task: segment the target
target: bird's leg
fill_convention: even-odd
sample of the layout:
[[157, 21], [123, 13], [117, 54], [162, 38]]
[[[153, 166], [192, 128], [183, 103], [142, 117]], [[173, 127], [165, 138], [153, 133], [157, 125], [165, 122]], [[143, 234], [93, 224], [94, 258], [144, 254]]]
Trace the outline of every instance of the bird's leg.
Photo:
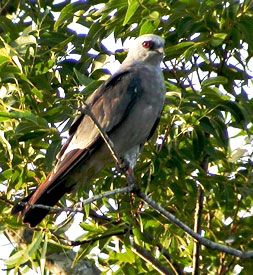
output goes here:
[[136, 185], [136, 181], [133, 168], [129, 166], [127, 170], [126, 169], [125, 174], [127, 179], [128, 185], [134, 185], [134, 186]]
[[116, 164], [116, 169], [117, 169], [119, 173], [124, 174], [125, 174], [127, 170], [128, 170], [130, 166], [129, 167], [129, 162], [126, 160], [122, 158], [120, 158], [118, 162]]

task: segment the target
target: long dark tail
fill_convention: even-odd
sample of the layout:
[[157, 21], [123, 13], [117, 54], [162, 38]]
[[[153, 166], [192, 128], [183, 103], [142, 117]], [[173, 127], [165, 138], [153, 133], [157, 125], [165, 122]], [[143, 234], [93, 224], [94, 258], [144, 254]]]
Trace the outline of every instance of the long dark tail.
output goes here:
[[23, 218], [23, 222], [28, 224], [32, 227], [34, 227], [42, 221], [49, 212], [51, 210], [38, 207], [36, 207], [36, 204], [47, 206], [54, 206], [62, 197], [66, 193], [70, 192], [71, 188], [66, 186], [63, 182], [59, 183], [54, 183], [53, 186], [47, 186], [46, 182], [42, 183], [37, 189], [14, 206], [12, 210], [12, 214], [17, 215], [15, 214], [20, 214]]

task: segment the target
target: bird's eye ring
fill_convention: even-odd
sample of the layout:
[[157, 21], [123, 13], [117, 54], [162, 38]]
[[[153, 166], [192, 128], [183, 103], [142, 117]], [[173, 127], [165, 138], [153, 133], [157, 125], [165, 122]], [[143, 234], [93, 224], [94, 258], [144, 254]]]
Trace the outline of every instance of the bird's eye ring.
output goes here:
[[151, 41], [144, 41], [142, 44], [143, 47], [147, 49], [151, 49], [153, 47], [154, 43]]

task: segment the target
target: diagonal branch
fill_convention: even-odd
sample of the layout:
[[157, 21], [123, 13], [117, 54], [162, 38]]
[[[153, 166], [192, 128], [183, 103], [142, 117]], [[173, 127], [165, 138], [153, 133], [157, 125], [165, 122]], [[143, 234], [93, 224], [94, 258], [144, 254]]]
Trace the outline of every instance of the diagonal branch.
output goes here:
[[132, 242], [132, 248], [134, 252], [144, 260], [150, 264], [156, 270], [161, 274], [168, 275], [172, 275], [173, 273], [168, 270], [165, 266], [161, 265], [161, 263], [150, 254], [152, 253], [150, 253], [142, 247], [138, 245], [134, 242]]
[[244, 259], [253, 258], [253, 251], [244, 252], [221, 244], [216, 243], [203, 237], [199, 234], [195, 232], [188, 226], [182, 222], [173, 215], [143, 193], [141, 192], [139, 188], [136, 188], [136, 183], [134, 177], [125, 171], [122, 167], [122, 163], [120, 160], [120, 158], [115, 150], [114, 145], [108, 136], [102, 128], [97, 120], [94, 116], [87, 104], [85, 104], [85, 111], [87, 115], [89, 115], [92, 120], [99, 131], [101, 135], [112, 154], [116, 162], [122, 169], [127, 179], [128, 183], [131, 183], [129, 192], [133, 192], [139, 197], [143, 199], [146, 203], [166, 218], [171, 222], [176, 225], [182, 229], [201, 244], [208, 248], [216, 250]]
[[89, 106], [89, 105], [84, 102], [84, 103], [81, 104], [85, 107], [81, 109], [81, 113], [82, 112], [89, 116], [90, 118], [93, 122], [95, 126], [98, 130], [101, 136], [104, 140], [107, 146], [116, 162], [120, 167], [121, 164], [120, 157], [116, 151], [113, 143], [110, 139], [107, 134], [101, 126], [97, 119], [92, 112]]
[[208, 248], [215, 250], [221, 251], [231, 255], [233, 255], [242, 259], [246, 259], [253, 258], [253, 251], [244, 252], [240, 250], [235, 249], [212, 241], [205, 238], [200, 235], [192, 230], [192, 229], [178, 219], [172, 214], [166, 210], [142, 192], [138, 192], [137, 195], [141, 198], [150, 206], [172, 223], [176, 225], [182, 229], [192, 237]]

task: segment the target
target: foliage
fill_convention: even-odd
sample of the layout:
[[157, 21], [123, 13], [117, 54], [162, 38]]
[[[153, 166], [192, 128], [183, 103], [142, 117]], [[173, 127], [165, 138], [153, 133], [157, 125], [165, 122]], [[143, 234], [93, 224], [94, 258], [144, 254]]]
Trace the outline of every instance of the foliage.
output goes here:
[[[103, 40], [110, 35], [124, 42], [127, 38], [146, 33], [155, 33], [164, 37], [167, 42], [163, 67], [167, 90], [165, 107], [158, 131], [164, 143], [157, 148], [155, 137], [146, 145], [136, 169], [136, 175], [143, 191], [193, 229], [198, 186], [203, 186], [204, 194], [201, 228], [208, 239], [242, 250], [252, 250], [252, 233], [253, 219], [249, 213], [252, 209], [252, 163], [253, 101], [250, 93], [253, 44], [253, 10], [252, 1], [222, 0], [149, 0], [145, 1], [131, 0], [102, 0], [70, 2], [65, 1], [55, 5], [52, 1], [28, 0], [3, 0], [0, 5], [0, 179], [3, 190], [0, 205], [1, 211], [0, 224], [2, 232], [9, 228], [16, 229], [23, 226], [10, 213], [10, 206], [6, 201], [15, 201], [43, 181], [50, 170], [61, 144], [61, 138], [73, 120], [79, 101], [87, 97], [105, 78], [104, 67], [113, 54]], [[130, 239], [150, 253], [164, 266], [169, 266], [166, 254], [170, 254], [170, 261], [178, 271], [192, 265], [194, 240], [148, 207], [139, 199], [120, 194], [113, 200], [105, 198], [84, 209], [83, 221], [80, 225], [84, 232], [77, 240], [84, 241], [77, 253], [73, 265], [83, 258], [94, 260], [102, 271], [121, 266], [114, 274], [155, 274], [154, 267], [134, 252]], [[70, 249], [63, 241], [65, 230], [54, 223], [56, 217], [51, 215], [36, 230], [32, 241], [23, 252], [15, 248], [6, 266], [20, 270], [36, 267], [42, 265], [40, 258], [44, 255]], [[202, 274], [224, 274], [233, 271], [236, 264], [243, 267], [242, 274], [251, 274], [253, 270], [252, 261], [242, 261], [229, 255], [202, 247], [199, 268]], [[66, 207], [66, 199], [73, 205], [88, 196], [90, 190], [95, 194], [127, 185], [124, 177], [116, 177], [108, 167], [94, 182], [94, 186], [88, 186], [82, 193], [72, 194], [61, 201], [61, 206]], [[69, 27], [72, 22], [86, 28], [87, 35], [79, 34]], [[104, 206], [108, 207], [102, 219], [95, 218], [93, 214]], [[116, 60], [122, 61], [126, 54], [120, 50], [115, 53]], [[95, 255], [93, 247], [99, 248], [102, 254]], [[75, 54], [79, 56], [78, 60], [71, 58]], [[75, 219], [69, 219], [68, 227]], [[99, 54], [91, 54], [91, 49]], [[229, 217], [230, 223], [224, 223]]]

